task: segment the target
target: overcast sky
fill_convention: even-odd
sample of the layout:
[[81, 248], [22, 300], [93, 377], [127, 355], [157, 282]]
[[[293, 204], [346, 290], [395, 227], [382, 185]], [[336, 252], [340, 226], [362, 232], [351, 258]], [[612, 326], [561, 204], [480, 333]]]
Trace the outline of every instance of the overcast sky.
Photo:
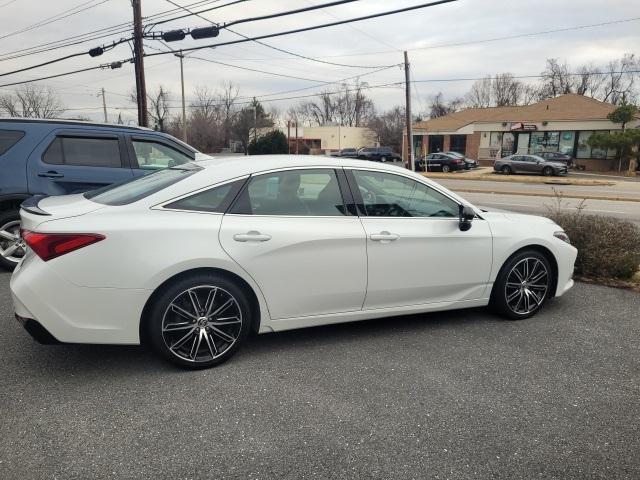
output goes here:
[[[478, 77], [508, 71], [516, 75], [538, 74], [543, 70], [545, 58], [556, 57], [575, 65], [588, 63], [603, 64], [626, 53], [639, 53], [640, 20], [549, 34], [474, 44], [450, 45], [474, 41], [640, 17], [637, 0], [459, 0], [453, 3], [377, 19], [265, 40], [270, 45], [305, 56], [352, 66], [336, 66], [298, 58], [252, 42], [199, 51], [191, 55], [254, 69], [301, 77], [309, 80], [291, 79], [219, 65], [192, 58], [185, 58], [185, 75], [187, 98], [192, 98], [195, 86], [215, 88], [223, 81], [231, 81], [239, 87], [241, 96], [248, 97], [313, 87], [294, 93], [261, 97], [262, 101], [274, 98], [311, 94], [336, 85], [322, 86], [316, 81], [330, 82], [362, 74], [361, 80], [376, 85], [402, 81], [405, 73], [398, 67], [371, 74], [374, 69], [360, 67], [393, 65], [403, 61], [402, 50], [409, 50], [414, 80]], [[0, 0], [1, 38], [0, 60], [13, 51], [131, 21], [132, 12], [129, 0]], [[95, 94], [104, 86], [111, 121], [121, 112], [125, 120], [135, 119], [135, 109], [126, 97], [134, 85], [133, 65], [127, 64], [120, 70], [97, 70], [42, 82], [57, 91], [68, 109], [67, 116], [81, 115], [96, 119], [102, 119], [101, 100]], [[239, 25], [233, 30], [248, 36], [266, 34], [420, 4], [425, 0], [362, 0], [343, 5], [277, 19]], [[329, 2], [325, 0], [251, 0], [202, 14], [211, 21], [222, 22]], [[0, 84], [51, 75], [130, 57], [132, 52], [126, 43], [97, 58], [80, 57], [26, 72], [0, 78]], [[173, 106], [179, 107], [180, 93], [179, 61], [172, 54], [145, 59], [147, 89], [152, 92], [161, 84], [171, 91]], [[17, 59], [1, 61], [1, 73], [84, 50], [124, 35], [120, 33], [114, 37]], [[471, 82], [421, 83], [414, 91], [414, 111], [425, 110], [428, 97], [441, 90], [447, 97], [465, 94]], [[368, 92], [381, 110], [404, 102], [403, 91], [400, 87], [373, 88]], [[196, 41], [189, 39], [169, 44], [176, 49], [238, 39], [237, 35], [223, 30], [218, 38]], [[13, 33], [74, 7], [88, 8], [64, 19], [21, 33]], [[141, 0], [145, 17], [176, 8], [165, 0]], [[156, 30], [208, 25], [202, 18], [191, 17], [158, 26]], [[284, 110], [301, 100], [281, 100], [269, 104]], [[150, 39], [144, 52], [153, 53], [165, 46]], [[208, 1], [192, 9], [198, 11], [230, 0]], [[190, 5], [197, 0], [175, 0], [180, 5]], [[7, 94], [16, 87], [6, 87], [0, 91]]]

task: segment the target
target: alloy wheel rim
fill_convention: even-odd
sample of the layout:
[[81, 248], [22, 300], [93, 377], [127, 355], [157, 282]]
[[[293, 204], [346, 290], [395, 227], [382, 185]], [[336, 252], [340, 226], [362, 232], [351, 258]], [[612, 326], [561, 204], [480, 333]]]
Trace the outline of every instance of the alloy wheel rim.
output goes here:
[[162, 336], [166, 346], [172, 354], [183, 360], [194, 363], [208, 362], [219, 357], [229, 350], [237, 341], [241, 331], [243, 319], [239, 303], [233, 295], [220, 287], [209, 285], [203, 285], [190, 288], [180, 293], [174, 298], [165, 311], [162, 322]]
[[24, 241], [20, 235], [20, 220], [14, 220], [0, 226], [0, 256], [6, 260], [16, 263], [24, 256], [26, 249]]
[[547, 268], [543, 262], [537, 258], [533, 257], [527, 257], [516, 263], [508, 274], [505, 289], [505, 294], [506, 302], [511, 311], [517, 314], [524, 315], [531, 313], [538, 309], [543, 302], [547, 293], [549, 282], [549, 274]]

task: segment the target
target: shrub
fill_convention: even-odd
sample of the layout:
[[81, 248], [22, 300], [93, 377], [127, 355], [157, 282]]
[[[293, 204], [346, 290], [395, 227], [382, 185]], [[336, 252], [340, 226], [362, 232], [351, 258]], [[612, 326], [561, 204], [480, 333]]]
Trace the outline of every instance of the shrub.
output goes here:
[[640, 228], [630, 222], [616, 218], [584, 214], [584, 201], [574, 210], [567, 210], [562, 207], [562, 196], [557, 194], [555, 205], [549, 207], [549, 217], [565, 230], [574, 246], [578, 249], [578, 255], [575, 266], [575, 273], [588, 277], [604, 277], [622, 279], [630, 279], [640, 269]]
[[270, 131], [256, 140], [253, 140], [249, 145], [249, 154], [252, 155], [279, 154], [287, 154], [289, 149], [287, 137], [281, 132], [277, 130]]

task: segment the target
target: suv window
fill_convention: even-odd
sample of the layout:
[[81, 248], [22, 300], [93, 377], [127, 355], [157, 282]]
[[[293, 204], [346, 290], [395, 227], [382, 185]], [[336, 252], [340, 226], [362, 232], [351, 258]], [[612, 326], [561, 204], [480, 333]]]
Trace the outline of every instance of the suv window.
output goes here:
[[95, 190], [84, 193], [85, 198], [89, 199], [95, 202], [107, 205], [114, 206], [124, 205], [132, 203], [158, 192], [194, 174], [203, 168], [192, 163], [178, 167], [165, 169], [122, 183], [111, 185]]
[[193, 159], [181, 152], [164, 144], [153, 141], [146, 140], [132, 139], [132, 146], [140, 169], [158, 169], [176, 166], [192, 161]]
[[65, 165], [99, 167], [107, 167], [118, 168], [122, 167], [119, 146], [119, 142], [117, 138], [101, 138], [83, 137], [59, 136], [49, 145], [42, 158], [45, 163], [57, 165]]
[[2, 155], [17, 143], [25, 134], [23, 131], [4, 130], [0, 130], [0, 155]]
[[229, 183], [206, 190], [166, 205], [165, 208], [196, 211], [224, 213], [235, 196], [246, 180], [244, 179]]
[[457, 217], [459, 213], [459, 208], [457, 203], [439, 192], [426, 185], [409, 178], [398, 175], [378, 172], [353, 170], [358, 188], [362, 196], [366, 215], [371, 216], [396, 217]]
[[331, 169], [310, 169], [308, 170], [295, 170], [276, 172], [253, 177], [248, 186], [240, 195], [231, 212], [239, 214], [313, 216], [346, 216], [346, 212], [335, 171]]

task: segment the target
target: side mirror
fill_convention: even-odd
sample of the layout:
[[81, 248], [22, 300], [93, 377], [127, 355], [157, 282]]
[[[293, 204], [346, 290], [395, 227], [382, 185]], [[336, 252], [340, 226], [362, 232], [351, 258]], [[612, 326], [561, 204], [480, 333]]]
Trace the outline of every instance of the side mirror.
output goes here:
[[462, 231], [467, 231], [471, 228], [472, 224], [472, 220], [475, 218], [475, 214], [474, 210], [470, 207], [465, 205], [459, 205], [459, 229]]

